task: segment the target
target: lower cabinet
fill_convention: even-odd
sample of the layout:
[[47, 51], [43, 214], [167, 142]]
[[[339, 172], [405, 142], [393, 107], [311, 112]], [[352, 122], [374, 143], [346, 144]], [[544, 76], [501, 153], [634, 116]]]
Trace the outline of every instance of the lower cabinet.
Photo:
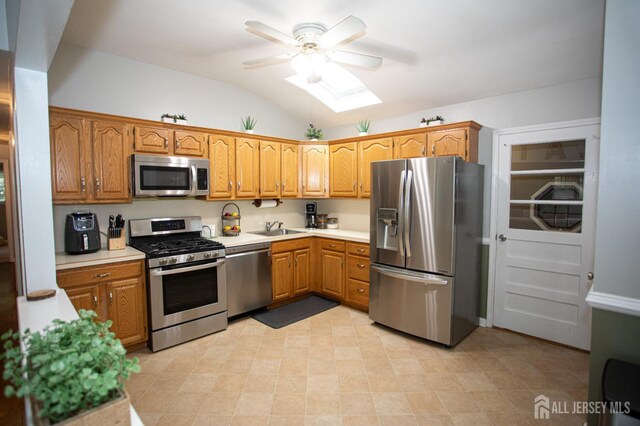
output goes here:
[[309, 292], [311, 289], [311, 242], [310, 238], [304, 238], [278, 242], [274, 242], [271, 247], [272, 253], [272, 296], [274, 302], [284, 300], [297, 295]]
[[111, 329], [121, 341], [124, 346], [129, 346], [147, 341], [146, 293], [143, 261], [132, 261], [57, 271], [57, 282], [59, 287], [65, 290], [73, 306], [78, 310], [83, 309], [95, 311], [101, 321], [112, 320]]
[[347, 289], [346, 300], [351, 304], [368, 309], [369, 303], [369, 276], [370, 272], [369, 245], [352, 243], [347, 243]]
[[[345, 293], [345, 262], [344, 243], [339, 241], [338, 245], [331, 240], [321, 241], [321, 293], [341, 299], [344, 299]], [[327, 248], [329, 246], [334, 248]]]

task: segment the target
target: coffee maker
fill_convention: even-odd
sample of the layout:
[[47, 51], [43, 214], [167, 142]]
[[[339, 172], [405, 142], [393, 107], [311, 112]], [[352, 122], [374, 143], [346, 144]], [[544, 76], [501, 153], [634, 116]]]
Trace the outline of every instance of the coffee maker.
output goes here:
[[317, 202], [310, 202], [305, 204], [305, 214], [306, 212], [305, 228], [313, 229], [317, 227]]

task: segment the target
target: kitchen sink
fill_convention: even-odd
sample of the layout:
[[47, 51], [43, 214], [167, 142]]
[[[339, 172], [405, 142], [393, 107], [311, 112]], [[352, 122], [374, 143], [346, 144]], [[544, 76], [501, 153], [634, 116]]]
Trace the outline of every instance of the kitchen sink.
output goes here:
[[288, 229], [273, 229], [275, 230], [265, 231], [261, 231], [249, 232], [247, 233], [258, 235], [270, 237], [297, 234], [304, 233], [304, 231], [299, 231]]

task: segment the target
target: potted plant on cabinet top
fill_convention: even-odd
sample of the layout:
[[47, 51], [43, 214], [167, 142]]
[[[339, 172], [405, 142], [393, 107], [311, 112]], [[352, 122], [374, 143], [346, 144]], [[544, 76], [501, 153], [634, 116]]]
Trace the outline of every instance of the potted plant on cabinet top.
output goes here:
[[80, 318], [67, 322], [56, 320], [41, 332], [32, 333], [27, 329], [22, 334], [9, 331], [2, 336], [5, 352], [0, 357], [5, 363], [3, 378], [9, 383], [4, 390], [5, 397], [31, 397], [34, 422], [41, 424], [64, 422], [65, 425], [92, 424], [130, 424], [130, 401], [124, 390], [124, 382], [129, 379], [131, 373], [140, 371], [137, 358], [127, 359], [124, 347], [110, 330], [111, 320], [101, 323], [96, 320], [97, 314], [92, 311], [79, 310]]
[[164, 122], [178, 124], [186, 125], [187, 123], [187, 117], [183, 114], [178, 115], [176, 114], [172, 115], [167, 113], [163, 113], [160, 119]]
[[355, 127], [357, 128], [359, 132], [359, 136], [364, 136], [368, 135], [368, 131], [370, 126], [370, 121], [365, 119], [364, 120], [360, 120], [357, 126]]
[[254, 128], [256, 124], [256, 119], [250, 116], [245, 117], [241, 118], [242, 125], [245, 132], [245, 133], [252, 134], [254, 133]]
[[444, 119], [442, 116], [436, 115], [438, 116], [427, 118], [429, 119], [422, 118], [420, 122], [420, 127], [425, 127], [429, 126], [440, 125], [444, 123]]
[[308, 128], [305, 134], [305, 135], [309, 140], [316, 141], [322, 138], [322, 129], [317, 128], [312, 124], [314, 123], [309, 123], [309, 130]]

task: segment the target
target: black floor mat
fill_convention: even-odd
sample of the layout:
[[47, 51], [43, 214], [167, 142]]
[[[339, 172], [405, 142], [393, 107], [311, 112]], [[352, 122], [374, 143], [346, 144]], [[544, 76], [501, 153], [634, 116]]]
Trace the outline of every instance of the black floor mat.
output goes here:
[[266, 312], [253, 315], [254, 319], [274, 329], [278, 329], [325, 311], [340, 304], [337, 302], [313, 295], [305, 299], [297, 301], [281, 307]]

